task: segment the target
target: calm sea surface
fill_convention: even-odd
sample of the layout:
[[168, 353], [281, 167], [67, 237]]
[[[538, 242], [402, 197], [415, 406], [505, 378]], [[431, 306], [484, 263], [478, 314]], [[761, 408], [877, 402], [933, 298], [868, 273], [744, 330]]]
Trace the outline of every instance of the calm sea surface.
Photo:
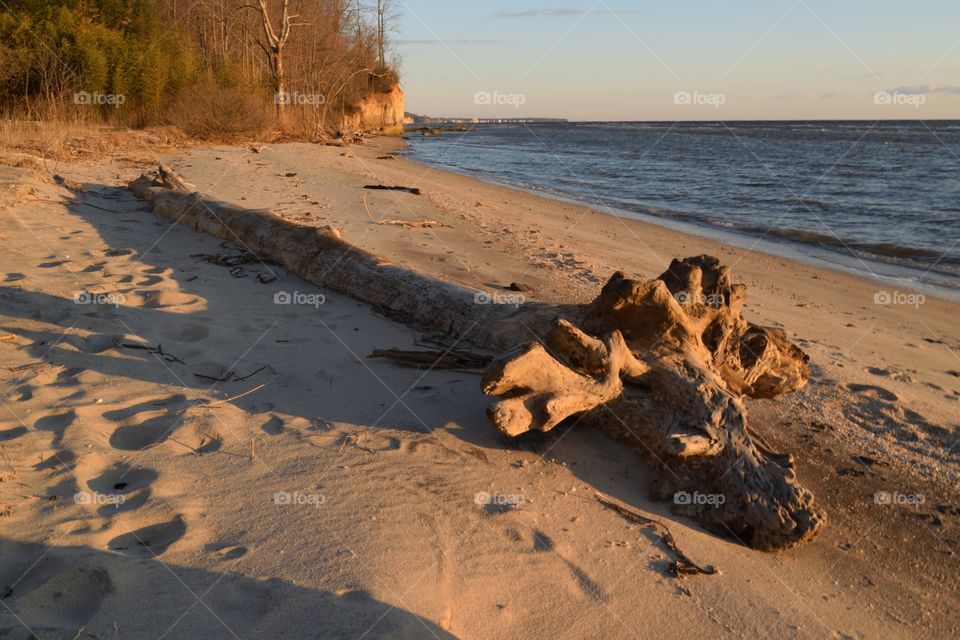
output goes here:
[[795, 258], [830, 264], [902, 285], [937, 290], [954, 299], [960, 292], [960, 121], [896, 122], [579, 123], [475, 125], [468, 131], [427, 138], [411, 132], [408, 156], [420, 162], [466, 173], [480, 178], [582, 203], [623, 216], [635, 217]]

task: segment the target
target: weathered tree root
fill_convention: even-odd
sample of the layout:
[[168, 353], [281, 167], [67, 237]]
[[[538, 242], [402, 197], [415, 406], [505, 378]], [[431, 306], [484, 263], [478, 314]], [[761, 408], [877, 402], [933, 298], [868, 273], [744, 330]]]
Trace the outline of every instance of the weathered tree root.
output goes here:
[[[524, 304], [520, 308], [478, 303], [473, 291], [388, 262], [347, 243], [338, 229], [297, 226], [270, 212], [245, 209], [206, 199], [165, 166], [156, 175], [144, 175], [129, 186], [138, 196], [153, 203], [154, 213], [241, 245], [243, 249], [272, 260], [311, 283], [353, 296], [417, 327], [443, 333], [461, 341], [499, 352], [514, 350], [493, 363], [483, 378], [483, 391], [500, 398], [487, 412], [498, 429], [512, 437], [533, 430], [548, 431], [570, 417], [601, 429], [651, 459], [679, 489], [674, 510], [755, 548], [771, 550], [796, 546], [814, 538], [827, 520], [810, 493], [797, 482], [791, 457], [774, 453], [764, 442], [753, 443], [742, 398], [773, 398], [802, 387], [808, 378], [807, 356], [779, 330], [752, 325], [741, 317], [746, 287], [732, 284], [728, 269], [708, 255], [673, 261], [666, 274], [645, 283], [615, 273], [594, 302], [586, 305]], [[533, 333], [539, 340], [520, 347]]]
[[730, 283], [729, 271], [714, 258], [703, 256], [673, 262], [667, 272], [654, 281], [640, 282], [615, 273], [594, 303], [570, 311], [545, 338], [506, 355], [492, 365], [483, 378], [483, 392], [504, 398], [492, 406], [487, 414], [500, 431], [513, 437], [531, 430], [549, 431], [570, 416], [604, 431], [651, 458], [676, 480], [675, 510], [723, 534], [732, 535], [751, 547], [768, 550], [789, 548], [813, 539], [825, 522], [825, 514], [814, 506], [813, 495], [797, 483], [790, 458], [758, 450], [747, 431], [747, 413], [741, 397], [770, 398], [801, 388], [808, 379], [807, 356], [778, 330], [751, 325], [741, 317], [745, 287]]

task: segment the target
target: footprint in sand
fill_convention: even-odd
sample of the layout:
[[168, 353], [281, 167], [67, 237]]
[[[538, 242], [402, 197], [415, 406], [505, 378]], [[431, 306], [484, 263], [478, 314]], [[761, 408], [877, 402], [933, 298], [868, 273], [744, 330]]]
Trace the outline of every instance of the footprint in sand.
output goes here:
[[243, 546], [235, 545], [227, 543], [213, 543], [205, 545], [204, 551], [211, 552], [223, 561], [227, 561], [237, 559], [244, 556], [247, 552], [247, 548]]
[[52, 472], [51, 477], [54, 477], [59, 474], [70, 471], [75, 463], [76, 457], [74, 453], [66, 448], [48, 453], [44, 452], [32, 467], [36, 471], [47, 471]]
[[76, 421], [76, 414], [74, 410], [70, 410], [65, 412], [57, 414], [50, 414], [39, 419], [34, 424], [35, 430], [50, 432], [53, 434], [52, 446], [56, 446], [61, 443], [65, 432], [68, 427]]
[[269, 435], [280, 435], [283, 431], [284, 425], [284, 421], [276, 415], [272, 415], [265, 423], [260, 426], [262, 430]]
[[846, 385], [852, 393], [871, 398], [882, 400], [888, 402], [895, 402], [900, 399], [896, 394], [879, 386], [862, 384], [856, 384], [850, 383]]
[[[33, 571], [20, 589], [28, 588], [3, 612], [15, 617], [17, 622], [12, 628], [16, 628], [21, 624], [30, 628], [29, 638], [81, 638], [82, 627], [98, 612], [104, 599], [115, 590], [108, 570], [98, 565], [92, 564], [84, 566], [56, 566], [56, 572], [48, 576], [49, 571]], [[37, 574], [44, 579], [36, 586]], [[0, 631], [0, 637], [14, 637]]]
[[[97, 507], [97, 512], [100, 516], [108, 518], [118, 514], [133, 511], [143, 506], [150, 498], [152, 485], [160, 475], [153, 469], [138, 467], [132, 467], [124, 463], [118, 463], [95, 476], [86, 480], [86, 487], [95, 494], [119, 498], [110, 500], [90, 501], [91, 505]], [[77, 476], [81, 479], [90, 472], [85, 467], [89, 456], [85, 456], [77, 467]], [[99, 460], [95, 459], [93, 467], [97, 466]]]
[[107, 411], [102, 414], [105, 419], [121, 424], [111, 435], [109, 441], [111, 446], [117, 449], [128, 451], [136, 451], [163, 442], [182, 421], [184, 395], [176, 395], [146, 401], [121, 409]]
[[178, 515], [169, 521], [144, 527], [115, 537], [108, 542], [107, 547], [111, 550], [129, 557], [146, 558], [160, 556], [172, 545], [182, 538], [186, 533], [187, 528], [182, 516]]
[[894, 393], [879, 386], [852, 383], [845, 386], [855, 395], [854, 401], [845, 406], [844, 413], [851, 422], [874, 433], [889, 433], [902, 442], [916, 442], [929, 439], [942, 440], [950, 436], [950, 430], [930, 422], [922, 415], [902, 405], [898, 396]]
[[21, 425], [7, 429], [0, 429], [0, 442], [11, 441], [24, 435], [28, 432], [27, 428]]
[[136, 283], [136, 286], [143, 287], [151, 287], [164, 281], [165, 279], [164, 277], [155, 275], [149, 275], [144, 277]]
[[117, 346], [117, 345], [124, 336], [116, 334], [93, 334], [86, 337], [72, 336], [67, 336], [64, 340], [64, 342], [73, 346], [82, 353], [93, 354], [101, 353]]
[[83, 375], [88, 373], [87, 369], [80, 367], [75, 367], [58, 371], [55, 377], [51, 382], [47, 383], [49, 386], [62, 387], [71, 387], [80, 386], [90, 382], [91, 375]]
[[145, 308], [154, 309], [189, 306], [198, 304], [202, 299], [196, 296], [175, 291], [163, 291], [147, 290], [145, 291], [138, 291], [137, 294], [142, 300], [141, 306]]

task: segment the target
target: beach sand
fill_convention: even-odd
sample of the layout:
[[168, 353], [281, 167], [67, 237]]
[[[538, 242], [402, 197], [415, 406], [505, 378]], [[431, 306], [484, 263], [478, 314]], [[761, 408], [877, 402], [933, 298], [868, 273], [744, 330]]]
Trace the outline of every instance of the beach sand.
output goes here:
[[[125, 151], [105, 161], [61, 164], [56, 171], [86, 188], [77, 194], [27, 170], [1, 168], [0, 368], [0, 637], [7, 638], [451, 638], [947, 637], [960, 624], [957, 475], [960, 452], [960, 339], [958, 305], [928, 297], [920, 306], [875, 304], [875, 294], [893, 287], [475, 181], [395, 158], [400, 140], [378, 139], [347, 149], [305, 144]], [[573, 428], [508, 442], [488, 424], [477, 372], [407, 370], [367, 356], [376, 348], [414, 348], [424, 337], [347, 297], [319, 289], [273, 265], [255, 261], [223, 266], [203, 257], [240, 255], [239, 248], [155, 216], [123, 187], [162, 160], [205, 193], [240, 206], [271, 209], [300, 224], [334, 225], [350, 242], [392, 261], [482, 291], [499, 291], [514, 282], [530, 286], [532, 300], [589, 301], [615, 270], [650, 279], [662, 273], [673, 257], [716, 254], [748, 288], [747, 319], [784, 328], [812, 357], [809, 387], [778, 400], [750, 402], [752, 426], [778, 448], [796, 455], [799, 477], [829, 514], [828, 526], [816, 541], [798, 550], [768, 555], [716, 536], [646, 497], [655, 472], [640, 458], [596, 431]], [[664, 521], [687, 556], [722, 573], [681, 580], [667, 575], [670, 553], [654, 531], [628, 522], [593, 499], [596, 490]], [[368, 183], [419, 187], [423, 195], [362, 189]], [[443, 223], [427, 229], [375, 223], [390, 219]], [[514, 509], [483, 503], [490, 494], [520, 505]], [[297, 293], [301, 304], [275, 304], [275, 295]]]

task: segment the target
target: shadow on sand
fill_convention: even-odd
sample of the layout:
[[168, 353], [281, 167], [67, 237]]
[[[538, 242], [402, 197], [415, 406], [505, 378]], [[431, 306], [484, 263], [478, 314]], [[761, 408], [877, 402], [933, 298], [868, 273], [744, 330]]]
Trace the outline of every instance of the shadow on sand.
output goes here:
[[69, 640], [86, 638], [175, 639], [303, 638], [346, 639], [368, 638], [456, 640], [454, 635], [407, 611], [382, 603], [361, 590], [338, 594], [301, 587], [278, 579], [255, 580], [228, 569], [236, 560], [225, 555], [223, 569], [206, 570], [169, 565], [157, 559], [138, 559], [76, 547], [53, 547], [24, 544], [0, 537], [0, 638], [12, 640], [45, 639]]

